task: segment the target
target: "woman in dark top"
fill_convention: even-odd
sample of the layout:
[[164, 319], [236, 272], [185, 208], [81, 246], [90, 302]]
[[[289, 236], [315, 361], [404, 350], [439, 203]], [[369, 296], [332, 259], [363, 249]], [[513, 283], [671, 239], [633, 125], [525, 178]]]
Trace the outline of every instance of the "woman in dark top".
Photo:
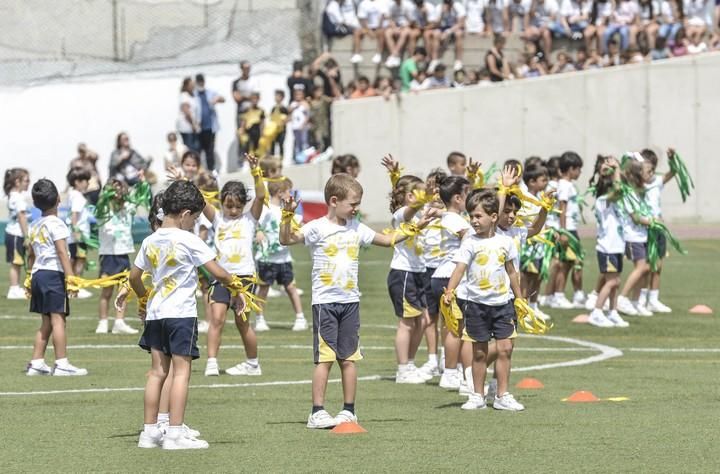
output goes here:
[[130, 186], [138, 184], [140, 172], [148, 169], [150, 163], [146, 160], [130, 146], [129, 137], [126, 132], [121, 132], [117, 137], [116, 144], [116, 148], [112, 153], [110, 158], [109, 177], [118, 179], [126, 183]]
[[509, 69], [509, 65], [504, 59], [503, 49], [505, 44], [505, 37], [501, 34], [495, 34], [493, 44], [495, 45], [487, 52], [485, 59], [485, 65], [488, 71], [492, 82], [499, 82], [510, 78]]

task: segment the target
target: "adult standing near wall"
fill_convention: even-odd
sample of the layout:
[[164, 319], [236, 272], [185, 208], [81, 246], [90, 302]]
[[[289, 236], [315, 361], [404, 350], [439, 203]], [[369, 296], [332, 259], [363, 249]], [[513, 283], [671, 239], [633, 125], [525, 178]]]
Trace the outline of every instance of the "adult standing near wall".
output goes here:
[[101, 186], [101, 181], [97, 167], [98, 155], [97, 153], [89, 149], [85, 143], [79, 143], [77, 147], [78, 156], [71, 161], [69, 169], [78, 168], [89, 171], [91, 177], [90, 179], [88, 188], [84, 195], [89, 202], [91, 204], [95, 205], [99, 197]]
[[118, 179], [125, 182], [130, 186], [137, 184], [139, 182], [140, 172], [146, 170], [149, 166], [149, 161], [144, 159], [140, 154], [131, 147], [128, 133], [122, 132], [117, 136], [116, 143], [116, 148], [112, 153], [110, 158], [109, 173], [109, 177]]
[[250, 76], [251, 66], [249, 61], [244, 60], [240, 62], [241, 76], [232, 83], [232, 90], [233, 98], [237, 105], [237, 123], [239, 127], [240, 114], [244, 113], [250, 107], [250, 97], [253, 92], [260, 92], [259, 84], [256, 78]]
[[181, 136], [185, 146], [191, 150], [199, 153], [200, 149], [199, 144], [199, 117], [198, 104], [195, 98], [194, 93], [195, 85], [191, 77], [185, 77], [182, 83], [179, 100], [179, 114], [176, 121], [176, 127]]
[[225, 98], [212, 90], [205, 88], [205, 79], [203, 74], [197, 74], [195, 78], [197, 103], [200, 114], [199, 121], [200, 128], [199, 139], [200, 148], [205, 154], [205, 158], [206, 168], [211, 171], [215, 171], [215, 157], [214, 153], [215, 135], [219, 129], [219, 123], [215, 106], [216, 104], [225, 102]]

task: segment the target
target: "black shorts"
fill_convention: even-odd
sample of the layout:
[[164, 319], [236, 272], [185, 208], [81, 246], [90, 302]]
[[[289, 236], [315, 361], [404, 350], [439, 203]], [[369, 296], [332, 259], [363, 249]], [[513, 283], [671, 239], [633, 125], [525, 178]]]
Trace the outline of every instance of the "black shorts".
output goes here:
[[465, 326], [463, 333], [463, 339], [473, 342], [488, 342], [492, 338], [497, 340], [502, 339], [510, 339], [516, 337], [517, 318], [512, 300], [500, 306], [491, 306], [464, 300], [458, 300], [458, 304], [462, 311], [464, 316]]
[[435, 306], [435, 313], [432, 312], [432, 307], [429, 306], [430, 315], [439, 315], [439, 304], [440, 300], [443, 296], [444, 290], [448, 286], [449, 278], [432, 278], [431, 283], [431, 292], [428, 296], [429, 303], [431, 298], [434, 302]]
[[424, 276], [424, 291], [426, 299], [429, 315], [439, 315], [439, 300], [435, 295], [432, 289], [432, 276], [437, 268], [426, 268]]
[[625, 254], [627, 258], [633, 262], [646, 259], [647, 257], [647, 242], [626, 242], [626, 249]]
[[291, 262], [279, 263], [274, 263], [256, 262], [259, 280], [266, 285], [271, 285], [275, 282], [281, 285], [286, 286], [294, 282], [294, 276], [293, 267]]
[[32, 274], [31, 289], [30, 312], [48, 315], [52, 313], [65, 315], [66, 316], [70, 314], [69, 300], [66, 286], [64, 273], [50, 270], [39, 270]]
[[199, 358], [199, 350], [197, 346], [198, 327], [197, 322], [197, 317], [191, 318], [169, 318], [149, 321], [145, 321], [143, 333], [138, 344], [143, 349], [149, 352], [153, 349], [159, 350], [167, 356], [176, 355], [191, 357], [193, 360]]
[[620, 253], [616, 254], [610, 254], [598, 251], [597, 252], [597, 258], [598, 262], [599, 272], [603, 274], [608, 273], [621, 273], [623, 269], [623, 254]]
[[[232, 296], [230, 292], [227, 288], [216, 282], [211, 286], [209, 295], [211, 303], [217, 303], [224, 304], [229, 306], [232, 298]], [[244, 280], [243, 281], [244, 284], [249, 284], [253, 276], [244, 275], [239, 277]], [[250, 288], [250, 290], [253, 294], [255, 292], [255, 288], [253, 284]]]
[[423, 315], [423, 310], [427, 308], [427, 302], [424, 289], [425, 287], [425, 272], [409, 272], [401, 270], [391, 269], [387, 279], [389, 293], [394, 309], [396, 316], [402, 318], [413, 318]]
[[130, 269], [130, 260], [128, 255], [100, 255], [99, 259], [100, 261], [100, 269], [99, 274], [102, 278], [103, 275], [108, 276], [117, 274]]
[[665, 258], [667, 255], [667, 238], [665, 234], [661, 232], [657, 232], [659, 233], [655, 233], [655, 241], [657, 246], [659, 259]]
[[23, 265], [24, 263], [25, 250], [24, 245], [24, 238], [6, 233], [5, 234], [6, 260], [7, 263], [15, 265]]
[[74, 260], [78, 258], [84, 259], [87, 258], [87, 245], [84, 243], [72, 243], [68, 245], [71, 259]]
[[333, 362], [337, 360], [344, 360], [357, 361], [363, 358], [359, 348], [359, 333], [360, 325], [359, 302], [353, 303], [332, 303], [312, 305], [313, 323], [313, 350], [315, 363], [328, 362]]

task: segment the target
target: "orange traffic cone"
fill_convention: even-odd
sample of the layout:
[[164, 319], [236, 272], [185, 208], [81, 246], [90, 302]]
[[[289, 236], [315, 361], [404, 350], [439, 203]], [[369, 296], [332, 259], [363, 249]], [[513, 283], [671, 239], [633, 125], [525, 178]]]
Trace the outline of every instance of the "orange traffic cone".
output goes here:
[[713, 310], [709, 306], [700, 304], [701, 305], [696, 305], [689, 309], [689, 313], [696, 314], [709, 315], [713, 314]]
[[331, 431], [331, 433], [336, 434], [354, 434], [367, 433], [367, 430], [361, 427], [358, 423], [354, 422], [346, 422], [340, 424], [336, 426]]
[[525, 389], [541, 389], [545, 386], [538, 379], [532, 378], [524, 378], [516, 384], [516, 388]]
[[585, 314], [581, 314], [572, 319], [573, 324], [574, 323], [584, 324], [588, 323], [589, 317], [589, 315]]
[[576, 391], [567, 398], [562, 400], [568, 402], [577, 403], [596, 402], [600, 400], [592, 392], [588, 391]]

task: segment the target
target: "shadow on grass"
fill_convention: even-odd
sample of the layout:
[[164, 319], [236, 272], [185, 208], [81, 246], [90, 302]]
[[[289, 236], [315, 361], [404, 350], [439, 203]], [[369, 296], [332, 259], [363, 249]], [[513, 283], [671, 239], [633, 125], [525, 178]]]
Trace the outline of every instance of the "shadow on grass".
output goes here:
[[133, 437], [137, 437], [140, 435], [141, 431], [138, 431], [131, 433], [111, 435], [106, 438], [110, 439], [129, 438]]
[[[411, 420], [399, 418], [385, 419], [363, 419], [359, 422], [363, 424], [368, 423], [406, 423], [411, 421]], [[278, 421], [276, 422], [267, 422], [266, 425], [306, 425], [307, 421]]]
[[435, 409], [440, 409], [457, 408], [462, 406], [464, 402], [451, 402], [453, 403], [448, 403], [441, 405], [436, 406]]

